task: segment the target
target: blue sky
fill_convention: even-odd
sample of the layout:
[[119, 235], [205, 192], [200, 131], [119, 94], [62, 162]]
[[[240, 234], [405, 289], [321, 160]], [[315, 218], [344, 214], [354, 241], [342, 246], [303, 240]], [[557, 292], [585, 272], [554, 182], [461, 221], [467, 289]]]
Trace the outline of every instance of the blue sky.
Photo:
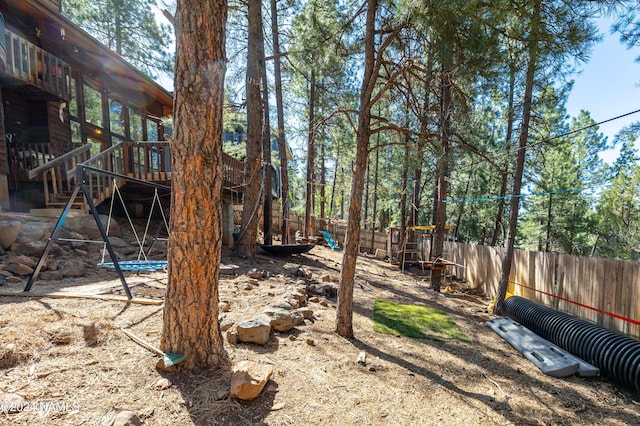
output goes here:
[[[619, 42], [619, 35], [609, 33], [610, 21], [604, 19], [599, 21], [600, 30], [604, 36], [604, 40], [595, 46], [590, 61], [582, 66], [582, 72], [574, 78], [575, 84], [567, 103], [567, 112], [572, 116], [577, 116], [581, 109], [588, 110], [595, 121], [599, 122], [640, 109], [640, 63], [635, 62], [635, 58], [640, 56], [640, 48], [628, 49]], [[628, 117], [601, 125], [599, 130], [611, 141], [616, 133], [623, 127], [635, 121], [640, 121], [640, 112]], [[616, 149], [603, 155], [604, 160], [610, 162], [615, 160], [618, 150]]]

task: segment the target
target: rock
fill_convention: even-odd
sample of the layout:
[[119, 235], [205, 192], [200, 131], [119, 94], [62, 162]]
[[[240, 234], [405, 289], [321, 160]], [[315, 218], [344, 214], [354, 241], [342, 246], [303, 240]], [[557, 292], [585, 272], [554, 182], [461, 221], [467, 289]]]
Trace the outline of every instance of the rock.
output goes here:
[[33, 268], [29, 267], [25, 265], [13, 263], [6, 266], [6, 270], [13, 273], [13, 274], [23, 276], [30, 275], [34, 272]]
[[115, 236], [109, 236], [109, 241], [114, 248], [121, 248], [130, 247], [130, 244], [126, 241], [119, 237]]
[[128, 246], [124, 246], [126, 247], [118, 248], [118, 253], [124, 256], [127, 256], [133, 254], [138, 254], [139, 252], [139, 247]]
[[227, 301], [223, 301], [221, 302], [219, 307], [222, 312], [229, 312], [231, 308], [230, 303]]
[[[101, 240], [102, 238], [94, 218], [91, 214], [86, 216], [74, 217], [68, 217], [63, 224], [63, 229], [85, 235], [90, 239], [97, 240]], [[109, 236], [121, 236], [120, 227], [116, 221], [111, 217], [109, 228]], [[106, 231], [107, 223], [110, 217], [103, 215], [99, 215], [100, 219]]]
[[294, 298], [293, 297], [289, 297], [285, 299], [286, 300], [284, 301], [292, 307], [292, 309], [296, 309], [300, 307], [300, 303]]
[[155, 411], [154, 407], [150, 407], [152, 406], [143, 408], [139, 411], [139, 415], [138, 415], [140, 419], [146, 419], [152, 417]]
[[270, 379], [273, 372], [273, 365], [261, 364], [251, 361], [241, 361], [232, 369], [230, 397], [244, 400], [253, 400], [258, 396]]
[[269, 341], [271, 329], [271, 318], [265, 315], [260, 315], [252, 319], [243, 322], [237, 325], [236, 328], [238, 335], [238, 342], [255, 343], [261, 345], [266, 345]]
[[317, 342], [314, 339], [310, 338], [306, 338], [305, 341], [308, 345], [312, 346], [316, 346]]
[[2, 286], [6, 284], [6, 277], [2, 275], [0, 275], [0, 286]]
[[216, 396], [216, 400], [220, 401], [221, 400], [226, 399], [228, 398], [230, 393], [229, 390], [221, 390], [217, 392]]
[[62, 269], [61, 273], [66, 277], [76, 278], [84, 276], [85, 272], [84, 268], [81, 267], [76, 265], [71, 265]]
[[39, 274], [39, 278], [46, 281], [59, 281], [64, 279], [64, 275], [61, 273], [57, 271], [44, 271]]
[[250, 283], [246, 283], [240, 287], [242, 288], [240, 289], [245, 290], [252, 290], [253, 288], [253, 287]]
[[228, 343], [234, 345], [238, 343], [238, 334], [237, 329], [233, 328], [230, 328], [226, 333], [226, 338]]
[[291, 341], [295, 341], [297, 340], [297, 336], [293, 334], [290, 334], [288, 337], [289, 340]]
[[16, 240], [20, 232], [22, 227], [22, 222], [15, 220], [0, 220], [0, 245], [3, 249], [7, 250]]
[[313, 318], [313, 311], [311, 308], [307, 307], [302, 307], [297, 310], [297, 312], [301, 313], [304, 319], [309, 319], [309, 320]]
[[6, 278], [6, 283], [11, 284], [20, 284], [22, 283], [22, 279], [18, 277], [12, 276]]
[[167, 378], [160, 378], [155, 384], [154, 382], [153, 388], [157, 390], [164, 390], [168, 389], [172, 386], [172, 382]]
[[319, 297], [315, 296], [308, 298], [309, 303], [310, 302], [315, 303], [319, 303], [320, 301]]
[[44, 250], [46, 243], [41, 241], [29, 241], [31, 242], [18, 243], [14, 243], [11, 247], [11, 251], [17, 254], [26, 255], [24, 256], [40, 257], [40, 256]]
[[142, 425], [141, 421], [135, 412], [129, 411], [122, 411], [117, 414], [112, 423], [112, 426], [140, 426]]
[[367, 360], [366, 362], [367, 355], [365, 351], [360, 351], [356, 359], [357, 364], [364, 366], [368, 365], [367, 364]]
[[36, 222], [27, 222], [22, 224], [22, 227], [18, 236], [17, 242], [22, 242], [37, 241], [42, 240], [45, 236], [49, 237], [51, 233], [51, 227], [48, 223]]
[[220, 330], [224, 332], [225, 331], [229, 330], [234, 324], [235, 326], [235, 321], [231, 319], [225, 318], [220, 321]]
[[79, 250], [87, 251], [87, 249], [88, 247], [86, 243], [77, 241], [73, 241], [70, 245], [72, 249]]
[[297, 291], [291, 294], [291, 296], [299, 302], [302, 303], [306, 303], [307, 301], [307, 297], [306, 292], [301, 291]]
[[304, 322], [304, 316], [299, 312], [275, 307], [269, 306], [263, 312], [271, 318], [270, 326], [274, 331], [285, 332], [290, 330]]
[[310, 286], [308, 290], [315, 294], [319, 294], [325, 297], [336, 297], [338, 294], [338, 290], [334, 285], [330, 284], [327, 284], [323, 285], [318, 285]]
[[25, 265], [31, 268], [35, 268], [36, 264], [36, 262], [33, 258], [26, 256], [21, 255], [19, 256], [10, 256], [7, 261], [7, 263], [11, 264], [12, 263]]
[[331, 282], [332, 280], [330, 275], [326, 274], [327, 275], [323, 275], [321, 280], [323, 281], [321, 282]]
[[267, 275], [266, 271], [258, 270], [255, 268], [254, 268], [247, 272], [247, 274], [250, 278], [257, 279], [261, 279], [266, 277]]
[[328, 307], [329, 305], [327, 301], [325, 300], [321, 300], [319, 303], [320, 305], [324, 307]]
[[276, 301], [269, 305], [275, 308], [279, 308], [287, 310], [292, 310], [292, 305], [286, 301], [284, 300], [280, 301]]
[[296, 276], [305, 277], [303, 278], [311, 279], [313, 276], [313, 274], [309, 271], [302, 267], [299, 267], [296, 271]]

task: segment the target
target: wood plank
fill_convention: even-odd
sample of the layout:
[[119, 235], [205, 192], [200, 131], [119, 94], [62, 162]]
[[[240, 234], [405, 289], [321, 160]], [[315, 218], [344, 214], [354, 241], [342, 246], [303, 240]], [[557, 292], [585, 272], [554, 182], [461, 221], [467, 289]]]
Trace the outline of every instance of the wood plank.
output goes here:
[[165, 302], [162, 300], [147, 299], [141, 298], [127, 299], [127, 297], [110, 295], [88, 294], [75, 293], [55, 292], [22, 292], [0, 291], [0, 296], [15, 297], [59, 298], [66, 299], [91, 299], [107, 301], [113, 301], [138, 304], [147, 305], [160, 305]]

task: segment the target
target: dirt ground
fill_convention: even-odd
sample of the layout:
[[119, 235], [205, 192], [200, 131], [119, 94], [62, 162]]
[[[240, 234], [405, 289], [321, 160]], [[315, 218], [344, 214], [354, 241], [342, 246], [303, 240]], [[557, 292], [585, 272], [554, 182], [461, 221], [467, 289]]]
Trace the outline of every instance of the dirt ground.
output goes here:
[[[313, 324], [299, 326], [290, 333], [275, 333], [266, 347], [249, 344], [225, 345], [232, 361], [251, 360], [274, 365], [272, 381], [278, 391], [264, 393], [250, 403], [216, 397], [229, 386], [227, 371], [192, 374], [155, 370], [157, 356], [128, 339], [118, 328], [124, 327], [157, 346], [162, 326], [162, 306], [130, 304], [104, 300], [0, 297], [0, 424], [33, 425], [109, 425], [120, 410], [131, 410], [139, 415], [145, 425], [345, 425], [430, 425], [577, 424], [618, 425], [640, 424], [640, 406], [636, 397], [601, 377], [587, 379], [576, 377], [559, 379], [546, 376], [484, 324], [493, 317], [485, 309], [490, 301], [458, 282], [451, 286], [453, 293], [434, 293], [423, 278], [403, 273], [385, 261], [363, 256], [358, 260], [358, 283], [354, 290], [354, 341], [334, 334], [336, 299], [326, 298], [327, 304], [309, 303], [314, 312]], [[239, 321], [253, 317], [300, 277], [294, 277], [299, 266], [305, 267], [319, 282], [325, 274], [337, 280], [342, 254], [319, 245], [305, 255], [284, 259], [259, 255], [256, 265], [224, 255], [223, 262], [240, 265], [239, 275], [221, 275], [220, 288], [221, 300], [231, 303], [225, 317]], [[376, 299], [444, 308], [472, 342], [443, 342], [374, 333], [372, 311]], [[119, 280], [112, 270], [96, 269], [89, 276], [61, 283], [37, 281], [32, 291], [62, 290], [75, 292], [99, 289], [121, 293]], [[166, 282], [166, 273], [126, 274], [135, 297], [162, 298]], [[269, 271], [270, 276], [249, 287], [247, 271], [253, 267]], [[360, 351], [367, 352], [367, 366], [355, 362]], [[23, 285], [7, 284], [1, 290], [20, 290]], [[8, 414], [9, 409], [20, 406], [20, 410]]]

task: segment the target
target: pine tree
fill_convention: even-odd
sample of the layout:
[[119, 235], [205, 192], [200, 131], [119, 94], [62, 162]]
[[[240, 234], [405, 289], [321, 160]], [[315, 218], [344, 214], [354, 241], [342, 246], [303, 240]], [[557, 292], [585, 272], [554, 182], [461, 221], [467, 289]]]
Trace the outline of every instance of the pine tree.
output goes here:
[[159, 24], [153, 11], [157, 8], [157, 0], [62, 0], [62, 13], [106, 46], [113, 50], [137, 68], [153, 78], [163, 75], [173, 75], [174, 54], [168, 50], [171, 38], [171, 28], [167, 25]]

